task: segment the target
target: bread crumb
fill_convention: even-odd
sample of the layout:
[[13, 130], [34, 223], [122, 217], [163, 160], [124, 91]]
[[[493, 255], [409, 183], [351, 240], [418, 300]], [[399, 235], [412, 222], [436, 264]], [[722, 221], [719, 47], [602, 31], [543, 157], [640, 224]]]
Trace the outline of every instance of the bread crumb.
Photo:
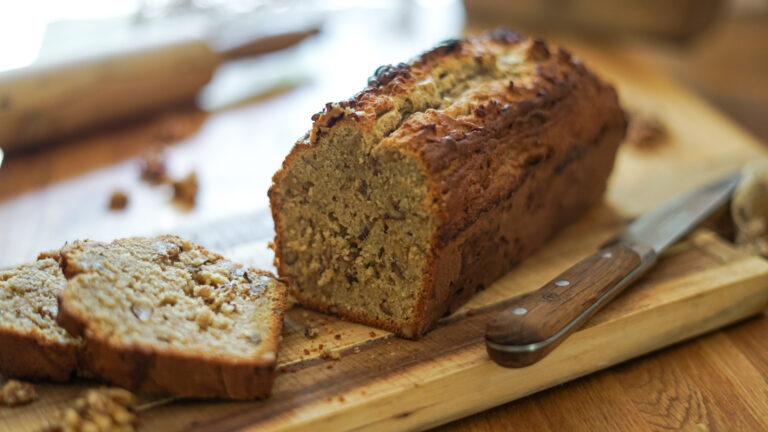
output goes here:
[[343, 396], [339, 396], [338, 398], [339, 402], [343, 402], [341, 403], [345, 402], [345, 398]]
[[156, 185], [168, 183], [169, 179], [167, 175], [166, 159], [161, 149], [153, 149], [148, 152], [142, 157], [141, 164], [141, 179], [152, 185]]
[[186, 209], [190, 209], [195, 206], [198, 189], [198, 183], [195, 171], [193, 171], [181, 180], [173, 181], [172, 184], [174, 192], [173, 197], [173, 201]]
[[328, 363], [326, 367], [327, 369], [331, 369], [333, 368], [333, 364], [332, 363]]
[[27, 404], [38, 399], [38, 396], [34, 387], [32, 384], [15, 380], [9, 380], [4, 384], [0, 390], [0, 405], [5, 405], [11, 407]]
[[341, 336], [342, 338], [341, 334], [335, 334], [334, 337], [336, 340], [341, 340]]
[[626, 143], [633, 147], [643, 150], [651, 150], [656, 148], [665, 142], [668, 134], [665, 125], [657, 118], [651, 115], [639, 113], [633, 113], [630, 116], [626, 139]]
[[326, 359], [330, 359], [335, 360], [337, 361], [341, 359], [341, 355], [339, 351], [333, 351], [329, 349], [331, 348], [327, 348], [323, 349], [321, 354], [321, 358]]
[[135, 431], [137, 421], [136, 408], [136, 399], [134, 395], [126, 390], [115, 388], [101, 388], [88, 390], [75, 399], [70, 407], [57, 411], [53, 419], [42, 429], [49, 432], [90, 431], [96, 432], [118, 431]]
[[315, 326], [311, 325], [307, 325], [304, 330], [304, 334], [308, 339], [312, 339], [316, 338], [319, 334], [319, 332]]
[[115, 211], [123, 210], [127, 207], [128, 201], [128, 196], [124, 191], [120, 190], [116, 190], [111, 193], [109, 204], [109, 209]]
[[372, 331], [370, 332], [369, 333], [370, 337], [373, 338], [376, 336], [376, 333]]

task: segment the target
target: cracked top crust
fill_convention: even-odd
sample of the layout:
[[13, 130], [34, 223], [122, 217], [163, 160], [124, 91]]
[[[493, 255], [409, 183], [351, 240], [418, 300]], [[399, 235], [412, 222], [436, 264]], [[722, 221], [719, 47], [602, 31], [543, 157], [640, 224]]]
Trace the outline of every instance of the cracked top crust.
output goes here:
[[[619, 105], [615, 90], [586, 69], [580, 61], [562, 48], [551, 47], [539, 39], [524, 37], [510, 30], [498, 30], [479, 37], [445, 42], [408, 63], [380, 67], [369, 80], [368, 87], [348, 100], [327, 104], [324, 110], [314, 115], [312, 130], [298, 141], [284, 163], [284, 169], [302, 152], [318, 144], [333, 130], [347, 127], [357, 129], [363, 136], [360, 146], [371, 146], [370, 153], [385, 147], [410, 155], [418, 161], [427, 176], [430, 190], [429, 206], [440, 221], [439, 245], [455, 237], [484, 213], [509, 197], [531, 174], [531, 166], [553, 159], [561, 169], [587, 152], [589, 146], [603, 139], [621, 139], [626, 128], [625, 116]], [[569, 149], [568, 142], [588, 143]], [[283, 173], [278, 172], [273, 180], [277, 183]]]

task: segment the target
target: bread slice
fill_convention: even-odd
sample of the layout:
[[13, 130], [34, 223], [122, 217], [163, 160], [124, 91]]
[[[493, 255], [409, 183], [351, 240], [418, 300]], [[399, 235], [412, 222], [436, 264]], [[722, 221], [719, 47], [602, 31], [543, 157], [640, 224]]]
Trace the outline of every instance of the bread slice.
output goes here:
[[285, 284], [268, 273], [244, 267], [181, 238], [168, 235], [159, 237], [121, 239], [108, 244], [92, 241], [76, 241], [60, 250], [61, 264], [67, 283], [59, 298], [59, 321], [67, 330], [85, 338], [83, 359], [84, 367], [95, 376], [131, 390], [167, 393], [183, 396], [243, 399], [267, 396], [271, 390], [285, 304]]
[[416, 337], [428, 330], [441, 316], [458, 308], [478, 291], [492, 283], [566, 225], [601, 199], [627, 124], [615, 92], [566, 51], [509, 31], [498, 31], [475, 38], [449, 41], [408, 63], [378, 68], [366, 89], [346, 101], [327, 104], [325, 110], [313, 116], [312, 130], [298, 141], [275, 176], [269, 194], [276, 229], [275, 248], [279, 276], [289, 278], [292, 294], [305, 306], [396, 332], [403, 337]]
[[48, 257], [32, 263], [25, 264], [13, 269], [0, 271], [0, 374], [7, 378], [46, 379], [57, 381], [67, 381], [77, 370], [77, 352], [81, 344], [80, 340], [68, 334], [56, 321], [58, 313], [57, 297], [66, 281], [56, 261]]

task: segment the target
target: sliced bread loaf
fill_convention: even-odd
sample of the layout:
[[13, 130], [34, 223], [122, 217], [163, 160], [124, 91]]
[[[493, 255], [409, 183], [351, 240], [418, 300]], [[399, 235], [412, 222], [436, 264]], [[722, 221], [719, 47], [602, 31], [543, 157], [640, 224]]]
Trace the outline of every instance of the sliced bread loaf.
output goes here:
[[80, 342], [77, 338], [70, 336], [56, 321], [58, 313], [57, 297], [66, 282], [57, 262], [50, 258], [43, 258], [33, 263], [25, 264], [13, 269], [0, 271], [0, 374], [6, 377], [32, 379], [50, 379], [56, 381], [67, 381], [77, 369], [77, 352]]
[[366, 89], [346, 101], [327, 104], [323, 111], [314, 115], [312, 129], [298, 141], [275, 176], [269, 194], [275, 225], [275, 253], [279, 275], [288, 279], [292, 293], [302, 305], [395, 332], [403, 337], [416, 338], [434, 325], [440, 317], [460, 307], [476, 292], [488, 286], [601, 199], [627, 124], [615, 91], [562, 48], [550, 47], [542, 41], [502, 30], [475, 38], [449, 41], [406, 64], [378, 68]]
[[151, 238], [127, 238], [107, 244], [93, 241], [76, 241], [60, 250], [61, 266], [68, 281], [60, 297], [59, 322], [73, 334], [82, 335], [85, 341], [83, 359], [84, 367], [95, 376], [131, 390], [167, 393], [191, 397], [216, 397], [242, 399], [267, 396], [271, 389], [285, 303], [285, 285], [268, 273], [243, 267], [175, 235]]

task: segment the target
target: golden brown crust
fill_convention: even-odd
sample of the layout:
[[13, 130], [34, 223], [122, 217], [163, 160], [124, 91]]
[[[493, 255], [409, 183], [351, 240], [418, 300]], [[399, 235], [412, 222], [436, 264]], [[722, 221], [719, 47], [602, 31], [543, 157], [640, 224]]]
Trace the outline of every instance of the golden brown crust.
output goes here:
[[[286, 307], [285, 288], [284, 282], [267, 272], [249, 269], [245, 278], [265, 276], [278, 281], [270, 295], [271, 319], [266, 324], [264, 333], [259, 335], [259, 354], [248, 358], [210, 351], [203, 355], [196, 351], [188, 351], [177, 346], [158, 347], [124, 340], [119, 335], [107, 333], [91, 315], [85, 314], [81, 308], [75, 307], [70, 286], [85, 266], [78, 262], [77, 252], [97, 244], [101, 247], [122, 247], [126, 245], [125, 241], [118, 241], [108, 246], [94, 242], [77, 242], [62, 249], [60, 263], [69, 282], [59, 299], [59, 323], [70, 333], [82, 336], [85, 342], [81, 360], [83, 368], [96, 377], [135, 391], [167, 393], [189, 397], [248, 399], [268, 396], [272, 387], [283, 314]], [[192, 245], [213, 261], [224, 258], [196, 245]], [[178, 237], [164, 236], [149, 241], [183, 242]], [[138, 239], [126, 239], [130, 242]]]
[[437, 66], [445, 64], [450, 68], [452, 63], [465, 62], [483, 63], [493, 59], [496, 53], [527, 40], [512, 30], [501, 29], [477, 39], [457, 39], [447, 40], [408, 63], [401, 63], [397, 65], [384, 65], [378, 68], [368, 81], [368, 87], [347, 100], [336, 103], [327, 103], [323, 111], [317, 113], [312, 116], [313, 124], [311, 131], [296, 144], [299, 145], [314, 145], [327, 130], [340, 122], [352, 122], [362, 129], [372, 128], [377, 116], [393, 107], [392, 97], [405, 94], [412, 91], [418, 81], [424, 78]]
[[[313, 116], [313, 129], [297, 143], [274, 178], [270, 195], [276, 231], [276, 263], [280, 275], [288, 274], [288, 269], [281, 260], [281, 236], [286, 231], [275, 193], [288, 169], [334, 128], [353, 126], [364, 133], [374, 133], [376, 119], [393, 107], [393, 99], [406, 99], [436, 70], [447, 72], [473, 70], [471, 86], [454, 96], [462, 100], [406, 115], [392, 132], [384, 135], [378, 146], [392, 148], [409, 155], [421, 165], [430, 190], [429, 212], [440, 222], [428, 248], [427, 271], [417, 292], [415, 311], [408, 326], [383, 318], [364, 315], [296, 290], [291, 293], [306, 306], [413, 337], [423, 334], [446, 312], [466, 301], [478, 289], [488, 285], [602, 197], [618, 145], [625, 134], [626, 121], [614, 89], [589, 72], [579, 61], [561, 48], [550, 48], [542, 40], [525, 38], [511, 31], [499, 31], [482, 37], [445, 43], [408, 64], [380, 68], [365, 90], [347, 101], [326, 105], [326, 110]], [[508, 75], [493, 66], [505, 55], [519, 62], [519, 70]]]
[[36, 380], [48, 379], [53, 381], [62, 382], [68, 381], [78, 371], [78, 353], [76, 345], [53, 343], [49, 340], [42, 340], [28, 334], [20, 334], [8, 329], [0, 329], [0, 346], [3, 352], [0, 356], [0, 376]]
[[266, 397], [270, 394], [275, 375], [274, 364], [264, 364], [260, 361], [244, 364], [211, 361], [211, 360], [180, 355], [176, 352], [144, 351], [136, 347], [115, 346], [106, 342], [85, 336], [86, 344], [83, 355], [83, 367], [95, 376], [119, 386], [140, 392], [173, 394], [177, 396], [236, 399], [246, 399]]

